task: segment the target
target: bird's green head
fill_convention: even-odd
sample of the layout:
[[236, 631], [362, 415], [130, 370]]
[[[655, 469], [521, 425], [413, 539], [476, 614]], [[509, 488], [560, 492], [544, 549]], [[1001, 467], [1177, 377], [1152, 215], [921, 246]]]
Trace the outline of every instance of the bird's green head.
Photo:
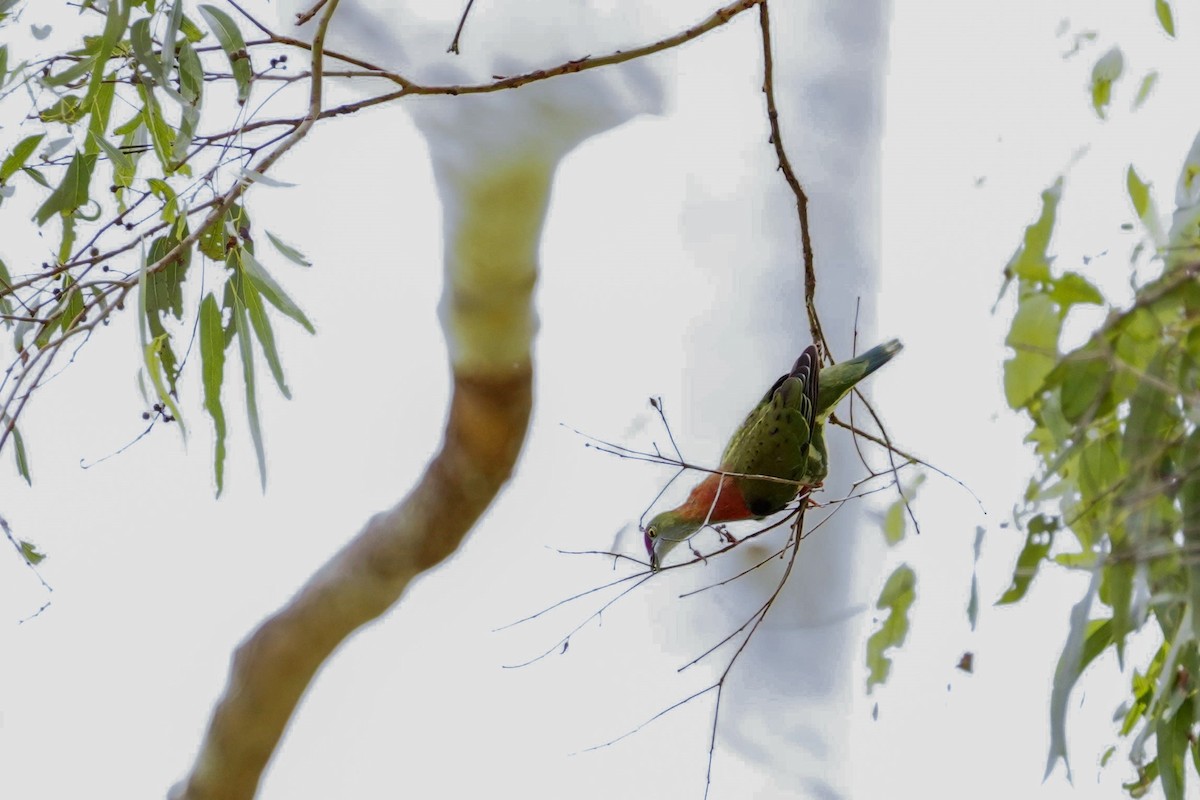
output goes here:
[[666, 511], [655, 516], [644, 529], [644, 540], [652, 569], [657, 571], [660, 567], [663, 557], [675, 546], [691, 537], [701, 527], [697, 522], [686, 519], [675, 511]]

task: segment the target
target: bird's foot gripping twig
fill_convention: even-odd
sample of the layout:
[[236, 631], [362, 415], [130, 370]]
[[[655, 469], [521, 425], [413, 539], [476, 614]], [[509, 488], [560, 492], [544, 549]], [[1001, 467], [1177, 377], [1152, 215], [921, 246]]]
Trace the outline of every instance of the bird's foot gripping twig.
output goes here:
[[713, 530], [721, 537], [723, 541], [729, 544], [735, 544], [739, 542], [739, 539], [730, 532], [726, 526], [722, 524], [712, 526]]

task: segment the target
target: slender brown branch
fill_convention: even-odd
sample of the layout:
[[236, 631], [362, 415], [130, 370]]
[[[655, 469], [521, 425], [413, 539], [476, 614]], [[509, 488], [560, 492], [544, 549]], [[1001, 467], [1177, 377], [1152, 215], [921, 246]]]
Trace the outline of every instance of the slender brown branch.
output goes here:
[[805, 283], [805, 300], [812, 341], [819, 344], [825, 358], [832, 362], [830, 349], [824, 335], [815, 303], [816, 280], [815, 263], [808, 212], [808, 198], [793, 169], [784, 147], [775, 97], [773, 78], [773, 62], [768, 5], [764, 0], [759, 6], [759, 14], [764, 65], [763, 91], [766, 97], [767, 115], [771, 132], [771, 142], [774, 146], [780, 169], [795, 198], [800, 227]]
[[[622, 63], [676, 47], [727, 23], [735, 16], [765, 1], [763, 0], [739, 0], [719, 9], [703, 21], [679, 33], [653, 43], [625, 51], [619, 51], [600, 57], [587, 57], [566, 62], [552, 68], [541, 69], [483, 84], [439, 85], [424, 85], [413, 82], [400, 75], [381, 70], [378, 75], [400, 84], [400, 89], [327, 109], [320, 113], [317, 118], [324, 119], [350, 114], [411, 95], [446, 95], [453, 96], [490, 93], [512, 89], [565, 75]], [[244, 134], [260, 128], [297, 125], [302, 120], [294, 118], [279, 118], [254, 122], [223, 133], [203, 137], [212, 141]], [[304, 46], [302, 42], [281, 37], [279, 42]], [[375, 66], [349, 59], [342, 59], [373, 70]]]
[[854, 436], [859, 436], [887, 449], [896, 455], [912, 463], [921, 465], [946, 478], [957, 484], [970, 494], [986, 515], [987, 511], [978, 495], [964, 482], [958, 478], [925, 460], [909, 453], [891, 443], [888, 437], [881, 438], [849, 423], [844, 422], [838, 418], [835, 413], [828, 418], [830, 423], [850, 431]]

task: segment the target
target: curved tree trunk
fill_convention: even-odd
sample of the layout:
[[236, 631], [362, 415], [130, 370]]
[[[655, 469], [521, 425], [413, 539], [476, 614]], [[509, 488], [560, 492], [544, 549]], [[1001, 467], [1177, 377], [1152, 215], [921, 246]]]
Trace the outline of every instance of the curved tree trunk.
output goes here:
[[[445, 277], [441, 313], [455, 385], [443, 442], [417, 486], [397, 506], [372, 518], [365, 529], [320, 569], [285, 607], [268, 619], [234, 652], [228, 683], [217, 705], [191, 773], [172, 793], [175, 798], [237, 800], [252, 796], [303, 694], [322, 665], [353, 631], [379, 617], [398, 601], [413, 579], [451, 555], [510, 476], [525, 437], [532, 399], [531, 347], [536, 324], [531, 298], [537, 276], [538, 250], [555, 169], [563, 157], [585, 138], [658, 106], [658, 87], [645, 69], [628, 67], [582, 75], [488, 96], [425, 98], [414, 110], [419, 127], [427, 136], [442, 205]], [[396, 18], [376, 18], [348, 0], [333, 22], [333, 33], [345, 14], [353, 31], [413, 33]], [[404, 347], [396, 342], [387, 348], [403, 355]], [[426, 32], [440, 42], [443, 29]], [[558, 36], [557, 46], [566, 47], [569, 36]]]

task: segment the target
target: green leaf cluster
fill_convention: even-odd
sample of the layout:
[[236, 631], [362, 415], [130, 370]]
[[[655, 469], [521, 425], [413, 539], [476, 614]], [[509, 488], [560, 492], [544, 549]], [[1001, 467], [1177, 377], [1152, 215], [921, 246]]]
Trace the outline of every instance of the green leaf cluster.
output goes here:
[[[313, 334], [314, 326], [254, 255], [253, 227], [247, 210], [237, 204], [198, 236], [194, 246], [202, 257], [224, 264], [223, 289], [205, 293], [195, 314], [197, 318], [204, 406], [213, 422], [215, 431], [214, 470], [218, 496], [223, 488], [227, 425], [221, 394], [225, 374], [226, 350], [236, 341], [241, 362], [249, 427], [262, 485], [266, 485], [266, 463], [257, 398], [254, 347], [256, 341], [280, 392], [290, 399], [267, 305], [271, 305]], [[182, 319], [182, 283], [192, 256], [193, 244], [179, 247], [183, 240], [174, 236], [156, 240], [143, 272], [141, 288], [145, 368], [160, 402], [182, 423], [174, 401], [179, 366], [171, 346], [172, 336], [162, 322], [167, 315]]]
[[[1125, 185], [1134, 214], [1162, 259], [1163, 269], [1152, 279], [1135, 284], [1135, 300], [1125, 308], [1114, 308], [1084, 275], [1054, 269], [1050, 247], [1064, 185], [1061, 178], [1043, 193], [1041, 210], [1005, 270], [1005, 286], [1016, 285], [1016, 310], [1005, 342], [1013, 351], [1004, 368], [1006, 401], [1032, 423], [1027, 439], [1038, 456], [1038, 470], [1028, 484], [1020, 517], [1027, 538], [1002, 604], [1021, 601], [1044, 562], [1090, 573], [1089, 588], [1070, 614], [1070, 632], [1055, 674], [1051, 707], [1051, 747], [1047, 772], [1066, 757], [1066, 717], [1070, 692], [1082, 671], [1101, 653], [1111, 649], [1123, 664], [1128, 636], [1149, 624], [1165, 641], [1156, 659], [1135, 676], [1122, 734], [1135, 736], [1132, 748], [1140, 778], [1130, 788], [1157, 779], [1171, 800], [1184, 797], [1185, 765], [1200, 763], [1195, 731], [1200, 730], [1195, 679], [1200, 662], [1200, 418], [1200, 228], [1196, 224], [1200, 195], [1189, 182], [1191, 166], [1185, 166], [1173, 229], [1165, 234], [1158, 225], [1151, 187], [1130, 166]], [[1110, 306], [1105, 317], [1083, 344], [1066, 350], [1061, 342], [1064, 319], [1079, 304]], [[1146, 757], [1144, 744], [1154, 739], [1157, 755]], [[1200, 136], [1187, 164], [1200, 159]]]
[[[215, 428], [214, 466], [217, 494], [223, 490], [228, 425], [223, 396], [227, 350], [235, 346], [240, 358], [250, 433], [264, 487], [266, 472], [255, 360], [262, 358], [281, 394], [290, 396], [273, 326], [281, 314], [313, 333], [313, 325], [254, 248], [256, 231], [242, 196], [224, 194], [253, 184], [244, 177], [254, 173], [265, 184], [280, 184], [253, 171], [256, 152], [279, 138], [276, 130], [263, 132], [201, 136], [207, 93], [222, 81], [234, 88], [239, 106], [248, 103], [256, 79], [249, 47], [233, 16], [215, 5], [200, 5], [191, 19], [182, 0], [112, 0], [105, 4], [83, 3], [82, 25], [93, 24], [75, 48], [43, 62], [14, 64], [13, 43], [0, 44], [0, 104], [10, 96], [35, 106], [21, 111], [26, 127], [0, 155], [0, 214], [15, 191], [38, 192], [33, 221], [39, 228], [60, 227], [53, 261], [11, 273], [0, 261], [0, 323], [11, 331], [18, 365], [35, 364], [77, 333], [87, 332], [135, 299], [140, 331], [139, 383], [156, 422], [176, 422], [186, 437], [180, 394], [186, 388], [187, 364], [199, 362], [203, 405]], [[31, 481], [25, 442], [5, 406], [0, 409], [0, 431], [14, 452], [20, 476]], [[311, 266], [300, 250], [263, 230], [274, 251], [295, 264]], [[0, 26], [17, 1], [0, 0]], [[230, 125], [227, 112], [215, 124]]]
[[[888, 617], [877, 621], [876, 628], [868, 639], [866, 657], [868, 672], [867, 689], [870, 693], [875, 686], [883, 685], [889, 677], [892, 661], [887, 651], [900, 648], [905, 640], [909, 629], [910, 608], [915, 599], [917, 576], [907, 564], [901, 564], [892, 572], [881, 591], [877, 601], [877, 609], [889, 611]], [[910, 480], [902, 483], [897, 475], [897, 499], [883, 512], [882, 531], [888, 545], [893, 548], [904, 539], [912, 501], [926, 477], [924, 473], [919, 473]], [[968, 614], [974, 627], [974, 610]], [[980, 545], [977, 538], [976, 555]], [[971, 588], [974, 593], [974, 580]]]

